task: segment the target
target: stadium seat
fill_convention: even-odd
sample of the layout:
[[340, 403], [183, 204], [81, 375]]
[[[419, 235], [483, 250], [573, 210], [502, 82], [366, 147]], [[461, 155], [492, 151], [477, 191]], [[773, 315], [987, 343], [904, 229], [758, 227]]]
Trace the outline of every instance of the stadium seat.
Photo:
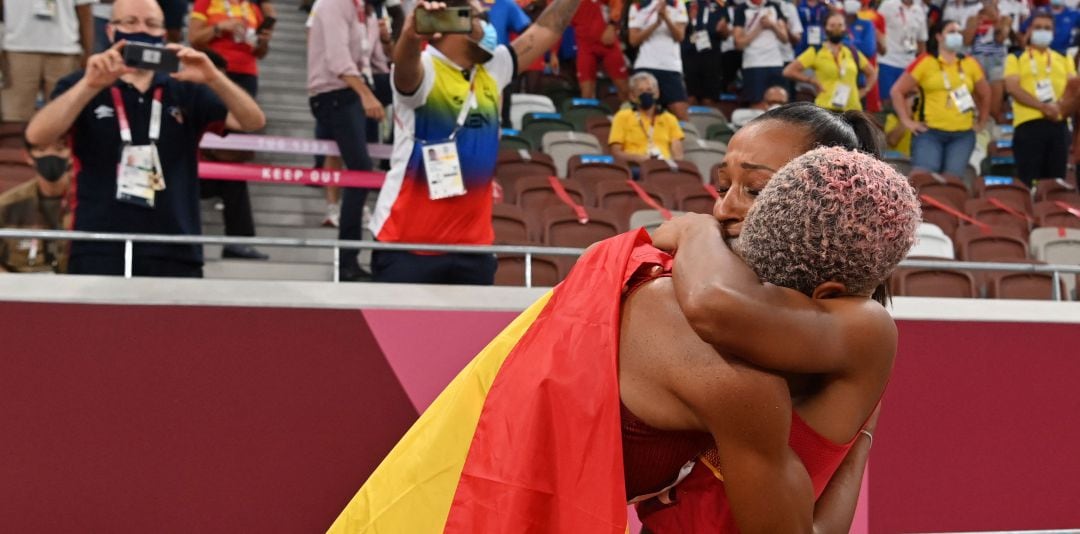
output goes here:
[[962, 180], [954, 176], [928, 173], [920, 171], [914, 171], [910, 177], [911, 184], [922, 194], [926, 194], [947, 204], [959, 210], [963, 210], [966, 202], [971, 196], [966, 186]]
[[682, 212], [689, 212], [696, 213], [711, 214], [717, 200], [706, 190], [704, 186], [684, 184], [676, 187], [675, 192], [675, 207]]
[[[626, 226], [632, 213], [639, 210], [653, 210], [626, 181], [617, 182], [613, 181], [606, 181], [596, 184], [595, 205], [606, 210], [619, 218], [621, 225]], [[648, 184], [641, 184], [640, 187], [657, 203], [665, 207], [671, 207], [671, 198], [657, 188]]]
[[727, 146], [719, 141], [698, 140], [693, 142], [684, 143], [684, 155], [683, 159], [694, 163], [698, 169], [711, 169], [716, 165], [722, 162], [726, 154]]
[[1059, 203], [1064, 203], [1068, 206], [1070, 206], [1078, 213], [1080, 213], [1080, 202], [1071, 203], [1063, 200], [1047, 200], [1035, 204], [1034, 211], [1037, 227], [1053, 227], [1076, 228], [1080, 229], [1080, 215], [1075, 214], [1066, 207], [1061, 206]]
[[518, 205], [502, 203], [493, 205], [493, 225], [495, 237], [495, 244], [516, 245], [522, 245], [536, 242], [538, 235], [531, 229], [525, 213]]
[[495, 177], [503, 189], [503, 195], [509, 202], [516, 198], [515, 184], [518, 180], [527, 176], [540, 176], [544, 177], [557, 175], [556, 167], [550, 156], [534, 151], [506, 151], [500, 150], [498, 154], [495, 172]]
[[499, 140], [499, 150], [522, 150], [531, 151], [533, 148], [528, 140], [519, 135], [513, 134], [503, 133]]
[[686, 161], [649, 160], [640, 163], [640, 177], [642, 182], [660, 187], [673, 192], [678, 185], [687, 184], [703, 184], [702, 180], [697, 167], [694, 163]]
[[689, 120], [696, 128], [698, 133], [701, 134], [708, 132], [710, 126], [714, 124], [727, 124], [728, 122], [723, 113], [717, 109], [705, 106], [689, 106]]
[[585, 223], [580, 222], [574, 210], [565, 205], [554, 205], [543, 210], [541, 219], [543, 223], [543, 243], [550, 246], [585, 248], [596, 242], [613, 236], [625, 230], [618, 217], [607, 210], [599, 208], [585, 208], [589, 220]]
[[921, 202], [922, 217], [922, 221], [939, 227], [945, 234], [951, 238], [959, 225], [959, 221], [956, 216], [929, 204]]
[[705, 139], [707, 140], [721, 142], [726, 145], [734, 134], [734, 130], [731, 124], [726, 123], [722, 124], [718, 123], [710, 125], [705, 133]]
[[[1054, 300], [1053, 275], [1049, 273], [999, 272], [995, 272], [988, 275], [986, 290], [986, 298], [1001, 299]], [[1068, 301], [1068, 292], [1063, 279], [1059, 279], [1059, 299]]]
[[35, 177], [37, 172], [26, 162], [26, 157], [22, 148], [0, 148], [0, 193], [23, 183]]
[[684, 136], [683, 143], [689, 143], [702, 138], [701, 133], [693, 123], [680, 121], [679, 124], [681, 129], [683, 130]]
[[1021, 235], [1027, 235], [1030, 231], [1034, 219], [1026, 220], [1022, 215], [1018, 216], [1017, 213], [1023, 213], [1014, 206], [1003, 201], [1001, 203], [1014, 209], [1014, 214], [996, 205], [986, 198], [968, 199], [965, 205], [965, 212], [974, 219], [984, 223], [996, 226], [1015, 226]]
[[578, 182], [588, 191], [596, 192], [596, 184], [607, 181], [616, 181], [623, 182], [632, 178], [632, 173], [627, 165], [617, 162], [613, 157], [604, 155], [600, 156], [590, 155], [577, 155], [570, 158], [568, 165], [567, 177]]
[[[1069, 228], [1039, 228], [1032, 231], [1030, 238], [1031, 255], [1036, 259], [1050, 264], [1069, 265], [1080, 265], [1080, 230]], [[1070, 295], [1076, 287], [1078, 277], [1069, 275], [1063, 275]]]
[[[650, 235], [658, 227], [666, 221], [661, 211], [650, 209], [639, 210], [632, 213], [629, 219], [628, 229], [644, 228]], [[673, 211], [669, 213], [674, 217], [684, 213]]]
[[975, 198], [996, 199], [1025, 213], [1032, 214], [1032, 195], [1030, 189], [1018, 180], [1007, 178], [993, 178], [986, 177], [975, 180]]
[[[535, 228], [540, 228], [542, 213], [548, 206], [563, 205], [552, 186], [547, 177], [529, 176], [518, 180], [516, 190], [515, 202], [522, 210], [529, 222], [536, 224]], [[591, 205], [591, 199], [579, 184], [570, 180], [560, 180], [561, 184], [571, 199], [576, 203], [583, 206]]]
[[[495, 276], [495, 285], [502, 286], [525, 286], [525, 258], [521, 255], [498, 255], [497, 260], [498, 264]], [[532, 287], [552, 287], [558, 284], [564, 276], [560, 271], [559, 263], [554, 256], [532, 256]]]
[[590, 134], [571, 131], [567, 132], [561, 131], [552, 131], [544, 134], [542, 138], [542, 150], [552, 158], [556, 167], [557, 175], [561, 177], [567, 177], [567, 165], [570, 158], [577, 155], [601, 153], [602, 149], [600, 142]]
[[1043, 179], [1037, 181], [1034, 193], [1034, 198], [1035, 202], [1061, 200], [1076, 205], [1080, 205], [1080, 194], [1075, 186], [1064, 180], [1060, 179]]
[[588, 119], [595, 117], [603, 117], [605, 118], [611, 114], [610, 110], [598, 100], [594, 99], [573, 98], [563, 102], [561, 107], [563, 118], [573, 124], [575, 130], [579, 132], [585, 132]]
[[573, 125], [562, 119], [560, 115], [556, 114], [539, 113], [530, 113], [525, 116], [521, 136], [529, 141], [532, 146], [537, 147], [543, 147], [542, 140], [545, 133], [556, 131], [570, 132], [574, 131]]
[[957, 258], [964, 261], [979, 262], [990, 262], [1014, 259], [1021, 260], [1029, 258], [1027, 241], [1005, 233], [992, 230], [990, 234], [984, 234], [975, 227], [971, 226], [963, 226], [958, 228], [956, 238]]
[[917, 257], [951, 259], [955, 259], [955, 252], [952, 241], [944, 232], [941, 228], [933, 224], [923, 222], [920, 225], [916, 234], [916, 240], [914, 245], [908, 253], [908, 257]]
[[904, 176], [910, 175], [912, 170], [910, 159], [904, 158], [886, 158], [886, 162], [896, 170], [900, 174]]
[[531, 94], [515, 93], [511, 95], [511, 103], [510, 116], [512, 125], [514, 129], [519, 130], [523, 129], [523, 119], [526, 114], [531, 113], [554, 113], [558, 111], [555, 105], [549, 97], [539, 94]]
[[978, 292], [974, 278], [969, 272], [941, 269], [902, 268], [895, 271], [892, 278], [892, 291], [894, 295], [910, 297], [974, 298], [978, 297]]

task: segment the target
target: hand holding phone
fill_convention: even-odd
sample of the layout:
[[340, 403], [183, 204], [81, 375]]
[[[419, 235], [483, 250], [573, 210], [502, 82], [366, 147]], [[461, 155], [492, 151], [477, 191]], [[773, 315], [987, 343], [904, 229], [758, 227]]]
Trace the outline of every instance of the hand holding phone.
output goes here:
[[414, 12], [415, 32], [422, 35], [430, 35], [438, 33], [445, 34], [453, 33], [468, 34], [472, 32], [473, 27], [471, 7], [461, 6], [430, 10], [421, 5], [416, 8]]
[[136, 42], [127, 42], [124, 47], [122, 54], [125, 65], [137, 69], [173, 73], [179, 71], [179, 61], [175, 50], [159, 46]]

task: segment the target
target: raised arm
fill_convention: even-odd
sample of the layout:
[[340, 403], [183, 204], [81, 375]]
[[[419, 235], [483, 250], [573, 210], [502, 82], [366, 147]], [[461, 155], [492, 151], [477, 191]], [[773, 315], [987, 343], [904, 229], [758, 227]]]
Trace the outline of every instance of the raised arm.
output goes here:
[[[817, 289], [813, 298], [796, 291], [763, 282], [726, 244], [716, 219], [709, 215], [688, 214], [668, 223], [667, 235], [656, 233], [657, 246], [679, 251], [674, 265], [673, 280], [677, 299], [693, 330], [722, 354], [741, 358], [768, 369], [785, 372], [834, 374], [853, 370], [851, 366], [869, 363], [870, 356], [890, 343], [895, 347], [896, 328], [887, 311], [873, 300], [826, 298], [845, 294], [842, 284], [827, 282]], [[677, 236], [672, 246], [670, 234]]]
[[518, 59], [518, 73], [525, 72], [534, 62], [559, 41], [574, 15], [578, 7], [580, 0], [552, 0], [533, 24], [521, 35], [512, 41], [511, 45]]

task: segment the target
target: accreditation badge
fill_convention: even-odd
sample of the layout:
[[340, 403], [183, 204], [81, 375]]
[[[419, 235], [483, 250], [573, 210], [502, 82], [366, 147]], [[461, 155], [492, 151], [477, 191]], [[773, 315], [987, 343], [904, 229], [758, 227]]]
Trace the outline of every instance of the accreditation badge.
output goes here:
[[441, 143], [425, 144], [421, 146], [422, 154], [429, 192], [430, 200], [437, 200], [464, 195], [466, 193], [456, 143], [450, 141]]
[[958, 111], [962, 113], [966, 113], [975, 110], [975, 104], [972, 95], [966, 86], [963, 86], [951, 91], [950, 94], [955, 105]]
[[1042, 79], [1036, 81], [1035, 92], [1036, 98], [1041, 102], [1046, 103], [1050, 103], [1056, 100], [1056, 96], [1051, 81], [1048, 79]]
[[165, 183], [155, 145], [128, 145], [123, 148], [117, 174], [117, 187], [116, 200], [142, 207], [153, 208], [156, 192], [165, 189]]
[[842, 109], [846, 108], [850, 100], [851, 92], [851, 87], [846, 84], [838, 82], [834, 87], [830, 103], [831, 107]]
[[704, 30], [695, 31], [691, 36], [691, 40], [694, 45], [697, 52], [709, 51], [712, 47], [708, 32]]

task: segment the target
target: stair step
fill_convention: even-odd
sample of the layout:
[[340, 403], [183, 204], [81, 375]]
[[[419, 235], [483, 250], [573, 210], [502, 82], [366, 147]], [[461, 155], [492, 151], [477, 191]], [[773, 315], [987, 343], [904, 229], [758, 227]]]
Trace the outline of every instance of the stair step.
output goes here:
[[[297, 263], [330, 265], [333, 261], [333, 249], [325, 248], [281, 247], [259, 246], [257, 250], [270, 256], [269, 263]], [[208, 261], [220, 259], [227, 261], [263, 262], [267, 260], [224, 260], [221, 254], [223, 245], [204, 245], [204, 256]]]
[[[338, 229], [329, 227], [298, 227], [276, 226], [269, 226], [265, 227], [256, 227], [256, 234], [261, 237], [303, 238], [308, 239], [336, 239], [338, 235]], [[203, 223], [203, 235], [210, 235], [219, 236], [224, 235], [224, 229], [222, 224], [213, 224]]]
[[333, 268], [331, 264], [324, 265], [307, 263], [281, 263], [246, 260], [219, 260], [215, 261], [207, 261], [204, 266], [204, 276], [208, 278], [231, 279], [326, 281], [332, 280]]
[[[252, 215], [255, 223], [258, 228], [273, 226], [306, 227], [319, 227], [323, 221], [325, 214], [291, 213], [254, 211]], [[202, 220], [209, 224], [223, 224], [223, 212], [211, 209], [202, 211]]]

